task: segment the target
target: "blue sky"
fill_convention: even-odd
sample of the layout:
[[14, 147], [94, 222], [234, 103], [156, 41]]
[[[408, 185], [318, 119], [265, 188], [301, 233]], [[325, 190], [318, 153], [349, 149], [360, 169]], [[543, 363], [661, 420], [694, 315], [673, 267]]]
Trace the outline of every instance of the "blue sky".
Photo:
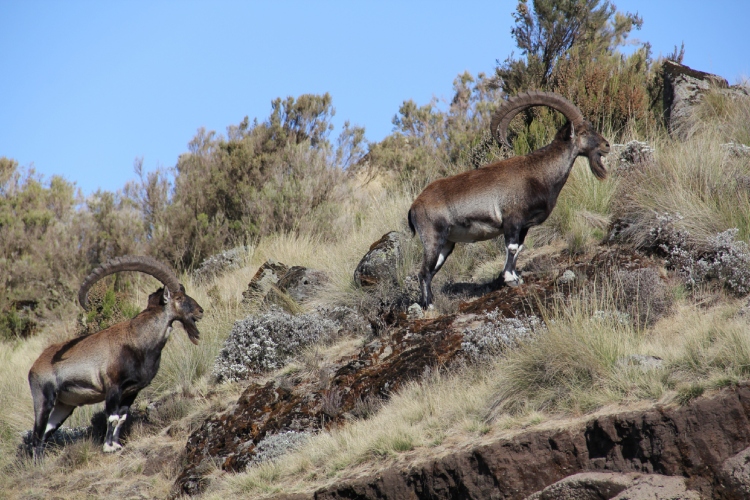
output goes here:
[[[46, 176], [61, 175], [88, 194], [98, 189], [117, 190], [134, 177], [133, 160], [142, 156], [146, 170], [174, 166], [199, 127], [224, 133], [227, 126], [238, 123], [245, 117], [266, 119], [274, 98], [329, 91], [336, 109], [334, 138], [345, 120], [365, 127], [368, 141], [379, 141], [392, 131], [391, 120], [404, 100], [425, 104], [433, 97], [450, 100], [453, 78], [464, 71], [489, 73], [516, 48], [510, 34], [516, 1], [346, 1], [131, 1], [127, 2], [0, 0], [0, 156], [10, 157]], [[684, 63], [694, 68], [719, 74], [733, 83], [750, 76], [750, 2], [745, 0], [679, 1], [614, 0], [619, 10], [641, 13], [645, 26], [630, 37], [651, 42], [655, 55], [668, 53], [684, 40], [686, 52]]]

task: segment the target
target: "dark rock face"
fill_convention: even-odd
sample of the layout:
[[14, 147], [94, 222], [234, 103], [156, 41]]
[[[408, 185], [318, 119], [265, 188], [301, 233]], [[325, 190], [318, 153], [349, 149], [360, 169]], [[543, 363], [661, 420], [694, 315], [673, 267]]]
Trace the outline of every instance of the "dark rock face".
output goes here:
[[403, 236], [404, 234], [394, 231], [385, 234], [377, 241], [372, 244], [369, 250], [361, 260], [354, 271], [354, 278], [355, 282], [362, 286], [374, 285], [384, 279], [393, 279], [394, 275], [394, 271], [398, 262]]
[[248, 387], [230, 411], [208, 419], [189, 437], [186, 448], [186, 467], [177, 479], [179, 493], [196, 494], [202, 491], [207, 484], [203, 474], [213, 460], [220, 459], [224, 470], [241, 471], [253, 458], [256, 446], [265, 436], [284, 431], [309, 431], [339, 423], [351, 417], [358, 404], [367, 400], [387, 398], [389, 393], [398, 389], [407, 381], [421, 376], [427, 368], [447, 363], [460, 352], [461, 347], [463, 319], [455, 315], [434, 320], [420, 321], [398, 331], [389, 340], [376, 340], [367, 345], [358, 355], [340, 360], [340, 365], [336, 366], [330, 379], [325, 385], [301, 379], [287, 380], [282, 383], [270, 382], [264, 385], [253, 384]]
[[[743, 489], [721, 480], [721, 472], [725, 462], [750, 446], [750, 388], [743, 386], [724, 390], [712, 397], [696, 400], [687, 406], [665, 408], [600, 417], [580, 427], [556, 431], [534, 431], [446, 457], [409, 470], [388, 469], [374, 477], [341, 483], [305, 496], [281, 496], [277, 498], [313, 498], [317, 500], [350, 498], [367, 499], [403, 498], [522, 499], [569, 476], [583, 472], [618, 472], [648, 474], [641, 481], [652, 487], [665, 488], [666, 482], [649, 475], [656, 474], [682, 479], [687, 490], [680, 496], [663, 498], [747, 498]], [[620, 498], [659, 498], [632, 495]]]

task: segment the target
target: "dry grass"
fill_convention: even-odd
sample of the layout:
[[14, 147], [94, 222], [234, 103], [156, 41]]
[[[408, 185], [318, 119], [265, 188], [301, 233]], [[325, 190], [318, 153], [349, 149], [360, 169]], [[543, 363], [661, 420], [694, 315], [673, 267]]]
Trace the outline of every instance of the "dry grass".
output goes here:
[[[643, 245], [648, 239], [650, 230], [654, 227], [657, 214], [681, 215], [677, 228], [689, 231], [694, 243], [701, 246], [711, 237], [729, 228], [739, 228], [738, 238], [747, 241], [750, 237], [750, 164], [745, 157], [731, 155], [722, 144], [750, 140], [750, 98], [736, 100], [729, 105], [722, 96], [707, 100], [698, 116], [705, 114], [705, 118], [695, 123], [690, 137], [685, 140], [660, 139], [655, 143], [656, 161], [650, 167], [634, 172], [622, 181], [616, 211], [632, 224], [625, 235], [636, 245]], [[715, 111], [716, 102], [724, 102], [724, 111]], [[717, 115], [724, 118], [717, 121]]]

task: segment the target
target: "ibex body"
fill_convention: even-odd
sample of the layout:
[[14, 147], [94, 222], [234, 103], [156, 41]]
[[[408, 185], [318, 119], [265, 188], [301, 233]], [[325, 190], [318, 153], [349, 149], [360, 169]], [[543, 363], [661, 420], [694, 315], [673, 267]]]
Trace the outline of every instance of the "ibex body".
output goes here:
[[160, 280], [165, 286], [149, 296], [148, 307], [131, 320], [119, 323], [99, 332], [50, 346], [45, 349], [30, 369], [29, 380], [34, 405], [35, 419], [33, 434], [33, 452], [35, 457], [41, 456], [45, 441], [69, 416], [76, 407], [104, 401], [109, 422], [103, 450], [109, 452], [120, 450], [119, 434], [130, 407], [139, 392], [150, 383], [158, 372], [162, 351], [169, 337], [173, 322], [178, 321], [182, 323], [191, 341], [197, 345], [199, 336], [195, 322], [202, 318], [203, 310], [196, 301], [187, 295], [174, 274], [168, 267], [149, 257], [120, 257], [95, 269], [84, 281], [79, 292], [79, 301], [86, 310], [88, 290], [95, 282], [107, 275], [120, 271], [142, 271]]
[[573, 104], [553, 93], [529, 92], [510, 99], [503, 104], [494, 115], [491, 126], [493, 135], [497, 141], [507, 145], [507, 128], [512, 118], [525, 109], [537, 105], [546, 105], [563, 113], [568, 120], [557, 133], [552, 143], [527, 155], [504, 160], [431, 183], [414, 201], [408, 213], [408, 220], [411, 231], [419, 234], [424, 248], [423, 264], [419, 273], [423, 307], [428, 307], [432, 302], [431, 282], [457, 244], [481, 241], [505, 235], [506, 261], [502, 275], [505, 283], [515, 287], [521, 281], [514, 268], [529, 228], [545, 221], [555, 206], [558, 196], [568, 177], [577, 157], [587, 156], [592, 171], [597, 178], [604, 179], [607, 173], [600, 158], [609, 152], [609, 144], [593, 127]]

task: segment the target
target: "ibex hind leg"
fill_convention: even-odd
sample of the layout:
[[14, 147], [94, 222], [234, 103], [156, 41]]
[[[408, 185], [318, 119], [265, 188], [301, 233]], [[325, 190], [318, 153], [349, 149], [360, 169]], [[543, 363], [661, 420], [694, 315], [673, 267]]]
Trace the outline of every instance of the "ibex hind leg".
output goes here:
[[427, 243], [423, 238], [424, 253], [423, 258], [423, 263], [419, 274], [419, 278], [422, 296], [422, 308], [428, 308], [432, 303], [433, 296], [431, 289], [431, 280], [444, 264], [447, 258], [453, 251], [455, 243], [447, 240], [447, 234], [440, 234], [430, 238]]
[[32, 454], [36, 462], [41, 459], [43, 455], [45, 439], [47, 438], [50, 432], [49, 424], [51, 415], [54, 409], [57, 396], [57, 392], [55, 386], [52, 382], [41, 382], [38, 378], [30, 376], [29, 380], [31, 389], [34, 408], [35, 420], [32, 435]]

